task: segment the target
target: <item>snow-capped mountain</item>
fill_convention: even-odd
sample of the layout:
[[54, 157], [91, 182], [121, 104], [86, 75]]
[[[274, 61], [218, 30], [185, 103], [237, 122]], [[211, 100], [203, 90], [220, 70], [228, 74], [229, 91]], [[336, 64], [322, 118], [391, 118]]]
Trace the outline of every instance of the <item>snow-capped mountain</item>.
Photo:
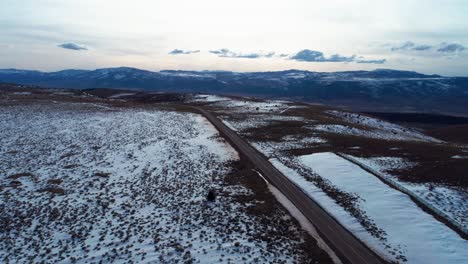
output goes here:
[[468, 113], [468, 77], [444, 77], [437, 75], [426, 75], [415, 72], [384, 69], [379, 69], [371, 71], [315, 72], [296, 70], [292, 70], [272, 72], [248, 72], [244, 73], [225, 71], [180, 71], [168, 70], [155, 72], [126, 67], [91, 70], [66, 70], [48, 73], [37, 71], [10, 69], [0, 70], [0, 82], [5, 82], [67, 88], [122, 88], [167, 91], [176, 92], [196, 92], [226, 94], [237, 94], [276, 98], [291, 98], [299, 100], [324, 103], [370, 109], [395, 109], [412, 111]]

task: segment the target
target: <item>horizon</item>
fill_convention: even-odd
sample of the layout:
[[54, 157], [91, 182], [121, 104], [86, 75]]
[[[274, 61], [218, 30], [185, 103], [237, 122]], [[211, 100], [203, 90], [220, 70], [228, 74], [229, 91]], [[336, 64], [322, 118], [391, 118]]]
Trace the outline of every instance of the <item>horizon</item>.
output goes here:
[[414, 72], [419, 74], [423, 74], [429, 76], [436, 75], [441, 77], [454, 78], [460, 77], [461, 78], [467, 78], [468, 76], [457, 75], [455, 76], [448, 76], [436, 73], [424, 73], [416, 71], [408, 70], [385, 68], [377, 68], [366, 70], [349, 70], [327, 71], [319, 71], [299, 69], [290, 68], [290, 69], [267, 71], [269, 70], [261, 71], [243, 71], [221, 70], [217, 70], [215, 69], [211, 70], [205, 69], [200, 70], [180, 69], [166, 69], [154, 70], [134, 67], [124, 66], [116, 66], [114, 67], [108, 67], [87, 69], [79, 68], [65, 68], [52, 71], [44, 71], [36, 69], [12, 68], [0, 68], [0, 70], [6, 70], [29, 71], [34, 71], [44, 73], [54, 73], [58, 72], [71, 70], [82, 71], [92, 71], [108, 69], [117, 69], [124, 68], [145, 71], [157, 73], [167, 71], [193, 72], [222, 72], [245, 73], [258, 73], [275, 72], [296, 71], [300, 71], [320, 73], [331, 73], [350, 72], [367, 71], [365, 72], [380, 71], [385, 71], [408, 72]]
[[169, 70], [255, 72], [278, 71], [293, 69], [321, 72], [372, 70], [376, 68], [385, 68], [448, 76], [465, 76], [468, 71], [468, 36], [465, 15], [468, 11], [468, 2], [459, 0], [439, 1], [398, 0], [390, 2], [363, 0], [346, 1], [342, 0], [312, 2], [304, 0], [286, 1], [242, 1], [220, 5], [218, 1], [207, 0], [194, 2], [183, 0], [169, 2], [144, 0], [135, 4], [127, 1], [77, 1], [33, 0], [20, 1], [6, 0], [0, 3], [0, 28], [2, 32], [0, 39], [0, 68], [32, 69], [49, 72], [65, 69], [84, 69], [113, 68], [122, 65], [152, 71]]

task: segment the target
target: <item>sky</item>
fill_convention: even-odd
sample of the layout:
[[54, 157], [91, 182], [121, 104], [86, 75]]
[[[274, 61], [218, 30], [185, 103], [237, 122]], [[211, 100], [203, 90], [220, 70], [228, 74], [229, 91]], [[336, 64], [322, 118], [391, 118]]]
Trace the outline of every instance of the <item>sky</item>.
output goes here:
[[265, 71], [295, 69], [319, 71], [369, 70], [380, 68], [410, 70], [431, 74], [440, 74], [448, 76], [468, 76], [468, 0], [394, 0], [390, 1], [372, 0], [289, 0], [285, 1], [267, 0], [135, 0], [131, 1], [115, 0], [0, 0], [0, 68], [32, 69], [46, 71], [53, 71], [65, 69], [90, 69], [125, 66], [157, 71], [166, 69], [189, 70]]

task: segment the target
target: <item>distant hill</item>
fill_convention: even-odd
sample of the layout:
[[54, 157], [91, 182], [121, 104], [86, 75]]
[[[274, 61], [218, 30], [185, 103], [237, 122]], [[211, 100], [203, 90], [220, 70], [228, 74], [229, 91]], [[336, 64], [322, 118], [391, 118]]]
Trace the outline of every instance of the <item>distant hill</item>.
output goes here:
[[37, 71], [10, 69], [0, 70], [0, 82], [39, 85], [49, 87], [72, 88], [118, 88], [179, 92], [224, 94], [257, 96], [267, 98], [281, 98], [349, 107], [357, 110], [384, 111], [412, 111], [434, 113], [452, 113], [468, 115], [468, 77], [444, 77], [437, 75], [426, 75], [415, 72], [384, 69], [379, 69], [371, 71], [315, 72], [296, 70], [292, 70], [272, 72], [252, 72], [244, 73], [224, 71], [177, 71], [169, 70], [157, 72], [148, 71], [134, 68], [122, 67], [91, 70], [66, 70], [48, 73]]

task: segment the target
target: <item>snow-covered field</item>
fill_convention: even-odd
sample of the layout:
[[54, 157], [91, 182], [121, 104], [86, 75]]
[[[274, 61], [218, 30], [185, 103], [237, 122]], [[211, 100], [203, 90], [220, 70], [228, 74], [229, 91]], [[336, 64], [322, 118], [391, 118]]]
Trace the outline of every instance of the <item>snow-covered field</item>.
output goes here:
[[[279, 160], [273, 158], [272, 163], [308, 194], [317, 201], [340, 222], [365, 242], [390, 260], [411, 263], [468, 263], [468, 242], [442, 223], [438, 221], [418, 207], [408, 196], [386, 185], [373, 175], [363, 170], [358, 166], [332, 153], [316, 153], [310, 155], [300, 156], [294, 160], [303, 170], [286, 166]], [[343, 204], [330, 198], [322, 189], [317, 187], [320, 181], [325, 181], [325, 184], [353, 197], [354, 206], [360, 210], [364, 219], [356, 219], [356, 213], [351, 210], [344, 210]], [[368, 226], [362, 225], [362, 220], [368, 221]]]
[[[240, 99], [235, 100], [231, 99], [232, 100], [221, 100], [210, 105], [226, 110], [229, 110], [230, 113], [278, 113], [284, 111], [289, 108], [288, 102], [282, 101], [260, 101], [260, 102], [245, 100], [238, 100]], [[206, 101], [210, 103], [210, 100]]]
[[135, 93], [117, 93], [119, 94], [115, 94], [109, 97], [111, 99], [118, 99], [124, 97], [135, 95]]
[[322, 124], [311, 127], [313, 129], [326, 132], [344, 134], [389, 140], [405, 140], [426, 141], [439, 143], [443, 141], [427, 136], [417, 131], [407, 128], [398, 125], [374, 118], [355, 113], [350, 113], [333, 110], [334, 111], [327, 111], [328, 114], [339, 118], [354, 125], [364, 126], [363, 128], [359, 128], [342, 125], [332, 124]]
[[460, 188], [455, 188], [455, 187], [423, 183], [412, 183], [399, 180], [398, 177], [391, 174], [391, 170], [403, 168], [407, 168], [412, 166], [411, 162], [408, 162], [401, 158], [395, 157], [379, 157], [369, 158], [355, 157], [353, 156], [352, 158], [380, 173], [381, 176], [387, 177], [414, 193], [439, 210], [440, 210], [466, 229], [468, 229], [468, 192]]
[[[217, 131], [202, 117], [194, 114], [135, 109], [116, 109], [97, 104], [59, 103], [44, 103], [0, 106], [0, 261], [4, 263], [26, 263], [41, 262], [66, 263], [74, 262], [83, 263], [105, 262], [112, 263], [290, 263], [304, 261], [301, 247], [303, 233], [283, 210], [274, 221], [251, 214], [249, 210], [257, 206], [257, 202], [242, 203], [236, 197], [252, 195], [252, 191], [242, 185], [229, 185], [223, 180], [233, 169], [230, 164], [238, 159], [237, 153], [219, 137]], [[220, 194], [214, 203], [206, 202], [206, 194], [211, 189]], [[276, 220], [282, 225], [273, 225]]]
[[216, 95], [208, 95], [198, 94], [200, 95], [195, 95], [193, 99], [191, 100], [194, 102], [214, 102], [230, 100], [230, 98], [226, 97], [224, 97]]
[[256, 128], [264, 126], [280, 121], [289, 121], [308, 122], [313, 123], [313, 120], [306, 120], [301, 117], [292, 116], [288, 116], [260, 114], [251, 114], [253, 115], [239, 117], [237, 118], [230, 116], [222, 116], [223, 122], [228, 125], [232, 130], [240, 132], [244, 132], [249, 129]]

